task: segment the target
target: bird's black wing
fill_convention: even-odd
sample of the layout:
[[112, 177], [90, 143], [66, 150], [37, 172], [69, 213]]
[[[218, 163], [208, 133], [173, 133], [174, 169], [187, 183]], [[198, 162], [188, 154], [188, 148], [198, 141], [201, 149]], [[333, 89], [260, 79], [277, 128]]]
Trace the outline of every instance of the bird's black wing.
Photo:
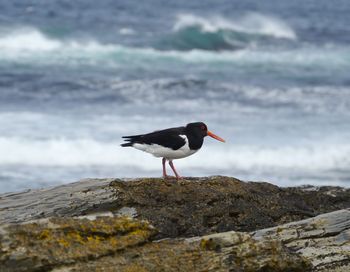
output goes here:
[[171, 128], [150, 133], [146, 134], [129, 136], [123, 136], [123, 138], [128, 142], [120, 145], [124, 147], [131, 146], [136, 143], [141, 144], [156, 144], [176, 150], [182, 147], [186, 142], [184, 138], [179, 135], [185, 135], [185, 127], [177, 127], [175, 128]]

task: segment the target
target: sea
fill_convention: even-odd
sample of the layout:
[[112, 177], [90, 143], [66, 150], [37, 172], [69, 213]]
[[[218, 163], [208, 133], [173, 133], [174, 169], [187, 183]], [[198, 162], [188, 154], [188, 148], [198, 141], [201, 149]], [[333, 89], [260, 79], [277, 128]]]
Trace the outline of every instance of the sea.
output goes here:
[[94, 1], [0, 0], [0, 192], [19, 191], [63, 184], [87, 178], [106, 178], [161, 177], [161, 160], [138, 150], [120, 147], [121, 136], [145, 133], [198, 121], [205, 122], [210, 130], [226, 140], [224, 144], [207, 137], [201, 150], [194, 155], [174, 162], [180, 174], [186, 176], [228, 175], [247, 181], [266, 181], [281, 186], [296, 186], [304, 184], [341, 186], [350, 187], [350, 2], [346, 0], [282, 0], [278, 1], [238, 0], [117, 1], [108, 0]]

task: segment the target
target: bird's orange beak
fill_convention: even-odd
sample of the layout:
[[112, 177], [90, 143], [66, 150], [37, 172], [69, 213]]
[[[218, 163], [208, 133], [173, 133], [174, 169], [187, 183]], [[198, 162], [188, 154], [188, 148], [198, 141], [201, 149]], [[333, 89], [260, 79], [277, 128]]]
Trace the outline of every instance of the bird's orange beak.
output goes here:
[[209, 131], [207, 131], [207, 135], [219, 141], [224, 142], [226, 141], [220, 137]]

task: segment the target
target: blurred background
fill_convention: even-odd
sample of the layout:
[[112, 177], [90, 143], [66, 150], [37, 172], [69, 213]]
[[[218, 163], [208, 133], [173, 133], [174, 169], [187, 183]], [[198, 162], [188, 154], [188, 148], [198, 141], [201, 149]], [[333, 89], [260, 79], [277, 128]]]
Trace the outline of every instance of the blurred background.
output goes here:
[[0, 0], [0, 192], [13, 191], [66, 183], [89, 177], [122, 177], [161, 176], [161, 160], [134, 149], [120, 147], [122, 135], [138, 134], [197, 121], [204, 121], [210, 130], [227, 140], [226, 145], [208, 138], [201, 151], [191, 157], [174, 162], [183, 176], [230, 175], [244, 180], [267, 181], [284, 186], [304, 184], [348, 186], [350, 174], [350, 74], [350, 2], [346, 0], [330, 1], [326, 0], [262, 1], [254, 0], [178, 1], [92, 1]]

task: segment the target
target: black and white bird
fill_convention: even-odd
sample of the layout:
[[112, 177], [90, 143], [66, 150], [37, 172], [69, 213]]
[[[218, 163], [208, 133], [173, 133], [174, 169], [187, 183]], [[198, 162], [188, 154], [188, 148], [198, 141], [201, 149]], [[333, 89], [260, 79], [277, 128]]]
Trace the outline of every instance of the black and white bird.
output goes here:
[[168, 177], [166, 171], [166, 162], [167, 160], [177, 179], [181, 178], [174, 167], [173, 160], [187, 157], [197, 152], [202, 146], [204, 139], [204, 137], [209, 136], [221, 142], [225, 142], [223, 139], [208, 130], [206, 125], [202, 122], [196, 122], [194, 123], [190, 123], [185, 126], [172, 128], [156, 131], [150, 133], [130, 136], [122, 136], [126, 142], [120, 145], [123, 147], [133, 147], [151, 154], [157, 157], [162, 157], [163, 175], [164, 179]]

